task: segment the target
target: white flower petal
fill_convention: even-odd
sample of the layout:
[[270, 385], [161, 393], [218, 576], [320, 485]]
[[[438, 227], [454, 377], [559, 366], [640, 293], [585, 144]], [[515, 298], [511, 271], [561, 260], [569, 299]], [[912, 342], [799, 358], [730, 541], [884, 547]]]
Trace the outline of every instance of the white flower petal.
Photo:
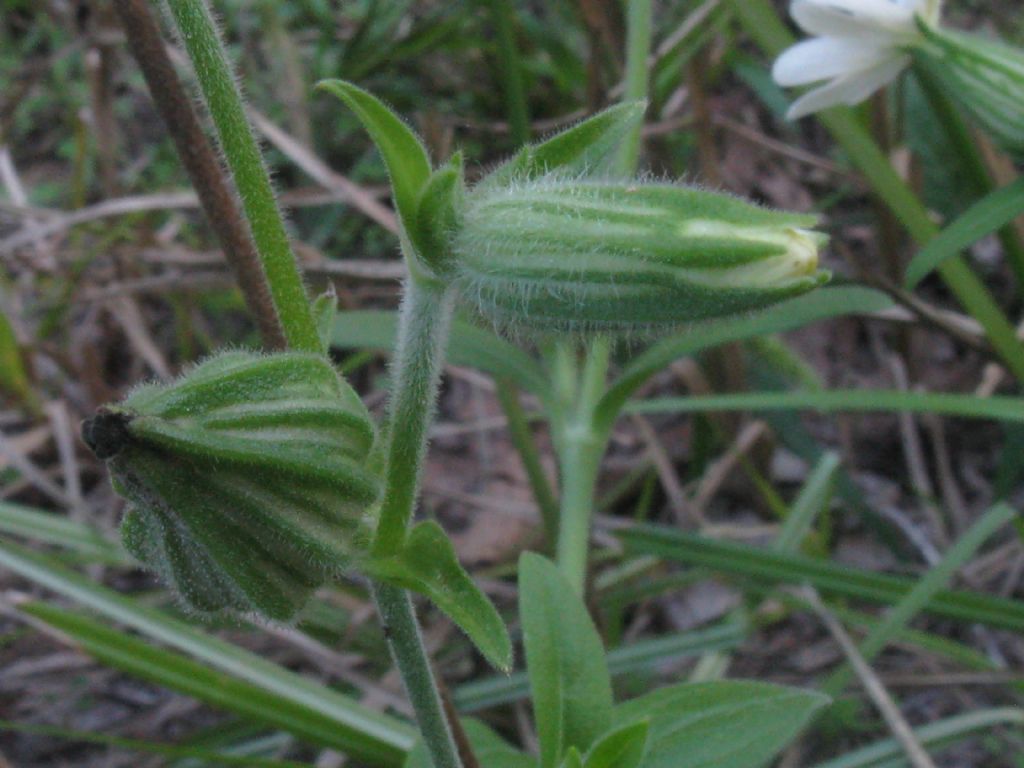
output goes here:
[[820, 37], [797, 43], [783, 52], [775, 62], [772, 71], [773, 80], [781, 86], [797, 86], [834, 78], [841, 75], [865, 70], [892, 56], [891, 49], [860, 38]]
[[881, 62], [869, 69], [840, 77], [803, 95], [793, 103], [787, 113], [787, 119], [794, 120], [820, 110], [841, 104], [852, 105], [858, 103], [896, 77], [910, 62], [910, 56], [898, 55]]
[[887, 0], [794, 0], [790, 8], [791, 17], [807, 32], [818, 35], [849, 37], [859, 37], [892, 34], [904, 35], [915, 33], [914, 10]]

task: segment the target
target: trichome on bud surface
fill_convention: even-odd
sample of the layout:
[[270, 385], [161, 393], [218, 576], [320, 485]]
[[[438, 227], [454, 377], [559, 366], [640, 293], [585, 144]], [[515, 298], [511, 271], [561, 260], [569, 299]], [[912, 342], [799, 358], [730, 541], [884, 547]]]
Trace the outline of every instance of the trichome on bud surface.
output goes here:
[[570, 331], [630, 331], [658, 325], [681, 324], [734, 313], [755, 310], [806, 291], [828, 280], [827, 273], [817, 270], [818, 248], [826, 237], [812, 231], [814, 216], [769, 211], [724, 194], [674, 184], [642, 182], [627, 183], [546, 176], [497, 187], [485, 187], [470, 194], [452, 241], [455, 282], [462, 297], [486, 318], [501, 326]]
[[104, 408], [83, 424], [83, 437], [99, 458], [106, 460], [119, 493], [130, 502], [121, 528], [125, 547], [143, 563], [155, 569], [190, 609], [205, 613], [226, 611], [257, 614], [280, 621], [292, 618], [314, 588], [333, 578], [367, 546], [364, 517], [378, 498], [381, 482], [368, 465], [375, 438], [374, 424], [360, 399], [323, 357], [301, 353], [284, 353], [267, 356], [231, 351], [209, 359], [170, 385], [148, 385], [138, 388], [121, 404]]

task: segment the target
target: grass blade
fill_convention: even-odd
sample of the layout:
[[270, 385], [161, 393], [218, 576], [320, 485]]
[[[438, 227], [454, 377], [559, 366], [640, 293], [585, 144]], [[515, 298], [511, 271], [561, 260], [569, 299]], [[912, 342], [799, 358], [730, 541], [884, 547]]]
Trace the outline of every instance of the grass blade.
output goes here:
[[217, 707], [286, 731], [310, 743], [342, 750], [350, 749], [350, 745], [333, 720], [308, 707], [283, 700], [262, 688], [209, 668], [172, 651], [152, 646], [121, 631], [111, 628], [83, 615], [44, 603], [30, 603], [19, 606], [20, 610], [40, 619], [69, 637], [84, 650], [108, 666], [190, 696]]
[[104, 537], [98, 530], [76, 522], [58, 513], [47, 512], [0, 500], [0, 532], [72, 550], [90, 561], [113, 565], [131, 563], [130, 559], [118, 544]]
[[0, 720], [0, 731], [8, 730], [28, 734], [79, 742], [107, 745], [111, 747], [133, 751], [160, 755], [169, 758], [194, 758], [201, 759], [204, 765], [208, 764], [241, 766], [243, 768], [307, 768], [306, 764], [285, 760], [262, 758], [254, 756], [242, 756], [219, 753], [206, 749], [174, 744], [168, 744], [67, 729], [49, 725], [20, 723], [10, 721]]
[[[859, 650], [865, 661], [869, 663], [892, 639], [908, 626], [909, 622], [946, 586], [960, 567], [998, 530], [1015, 518], [1016, 512], [1007, 505], [1001, 504], [990, 509], [955, 542], [939, 562], [920, 578], [910, 591], [901, 598], [883, 620], [872, 629], [860, 645]], [[848, 683], [853, 673], [846, 663], [832, 674], [822, 686], [822, 690], [832, 697], [838, 696]]]
[[[794, 554], [785, 555], [746, 545], [716, 540], [661, 526], [635, 525], [616, 532], [630, 554], [656, 555], [673, 562], [704, 567], [724, 573], [753, 578], [762, 583], [809, 583], [824, 593], [893, 605], [914, 588], [914, 579], [841, 566], [827, 561]], [[1024, 602], [959, 590], [941, 590], [927, 601], [923, 610], [932, 615], [1024, 632]]]
[[[988, 732], [999, 725], [1024, 728], [1024, 709], [1011, 707], [982, 710], [941, 720], [914, 730], [917, 739], [924, 747], [936, 747], [965, 737], [977, 732]], [[903, 748], [895, 739], [889, 738], [874, 743], [828, 761], [816, 764], [813, 768], [875, 768], [881, 761], [896, 758], [903, 754]]]
[[345, 739], [350, 753], [380, 766], [396, 766], [414, 743], [415, 733], [410, 726], [393, 718], [373, 712], [347, 697], [261, 658], [250, 652], [197, 630], [185, 623], [86, 580], [48, 558], [5, 542], [0, 544], [0, 565], [42, 586], [90, 608], [111, 621], [122, 623], [153, 639], [186, 653], [233, 677], [253, 684], [287, 702], [313, 709], [334, 723], [339, 739]]
[[607, 428], [612, 424], [630, 395], [648, 378], [674, 360], [729, 342], [794, 329], [822, 319], [844, 315], [876, 312], [892, 306], [892, 300], [878, 291], [856, 286], [839, 286], [820, 289], [783, 303], [755, 315], [735, 317], [698, 324], [684, 332], [656, 343], [630, 362], [602, 399], [597, 410], [597, 417], [602, 427]]
[[805, 483], [785, 519], [781, 529], [772, 544], [773, 550], [780, 553], [796, 552], [807, 533], [813, 525], [815, 518], [830, 497], [835, 477], [840, 465], [840, 458], [835, 452], [827, 452], [821, 459]]
[[881, 412], [885, 411], [940, 414], [954, 417], [1016, 422], [1024, 422], [1024, 398], [1001, 396], [980, 397], [972, 395], [915, 392], [894, 390], [832, 390], [818, 391], [759, 392], [696, 397], [658, 398], [631, 402], [626, 407], [627, 412], [644, 414], [661, 413], [687, 413], [746, 410], [762, 411], [783, 410], [798, 410], [828, 412]]
[[950, 224], [913, 257], [906, 270], [904, 285], [909, 291], [946, 260], [982, 238], [1008, 224], [1024, 210], [1024, 178], [1014, 182], [986, 195]]

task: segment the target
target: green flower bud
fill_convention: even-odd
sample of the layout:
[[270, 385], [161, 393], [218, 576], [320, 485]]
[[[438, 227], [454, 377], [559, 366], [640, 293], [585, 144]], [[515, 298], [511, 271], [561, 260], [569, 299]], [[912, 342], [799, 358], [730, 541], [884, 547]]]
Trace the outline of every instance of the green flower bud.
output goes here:
[[83, 438], [99, 458], [106, 460], [119, 493], [130, 502], [122, 527], [123, 543], [141, 562], [155, 569], [191, 610], [207, 613], [224, 611], [256, 614], [282, 621], [290, 620], [316, 587], [333, 578], [369, 546], [364, 518], [380, 493], [380, 479], [366, 466], [376, 437], [373, 423], [364, 405], [325, 358], [305, 353], [256, 354], [234, 351], [208, 359], [174, 383], [139, 387], [121, 404], [103, 408], [83, 425]]
[[1003, 149], [1019, 156], [1024, 154], [1024, 51], [980, 36], [920, 25], [924, 40], [912, 50], [917, 64], [930, 70], [943, 87]]
[[489, 320], [503, 326], [570, 331], [632, 331], [654, 325], [679, 324], [758, 309], [808, 290], [828, 280], [828, 274], [817, 270], [817, 252], [825, 237], [811, 231], [815, 217], [766, 210], [726, 195], [676, 185], [638, 182], [628, 184], [548, 177], [496, 188], [482, 188], [470, 194], [452, 244], [457, 266], [455, 279], [463, 298]]

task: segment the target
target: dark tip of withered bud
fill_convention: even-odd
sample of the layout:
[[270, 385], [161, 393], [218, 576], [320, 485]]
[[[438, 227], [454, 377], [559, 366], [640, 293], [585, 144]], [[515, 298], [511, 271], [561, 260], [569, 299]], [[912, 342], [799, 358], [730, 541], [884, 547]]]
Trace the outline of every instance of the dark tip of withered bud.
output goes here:
[[82, 422], [81, 433], [83, 440], [99, 459], [106, 460], [116, 456], [128, 443], [130, 439], [128, 425], [132, 419], [131, 415], [122, 411], [114, 411], [107, 408], [100, 408], [94, 416]]

